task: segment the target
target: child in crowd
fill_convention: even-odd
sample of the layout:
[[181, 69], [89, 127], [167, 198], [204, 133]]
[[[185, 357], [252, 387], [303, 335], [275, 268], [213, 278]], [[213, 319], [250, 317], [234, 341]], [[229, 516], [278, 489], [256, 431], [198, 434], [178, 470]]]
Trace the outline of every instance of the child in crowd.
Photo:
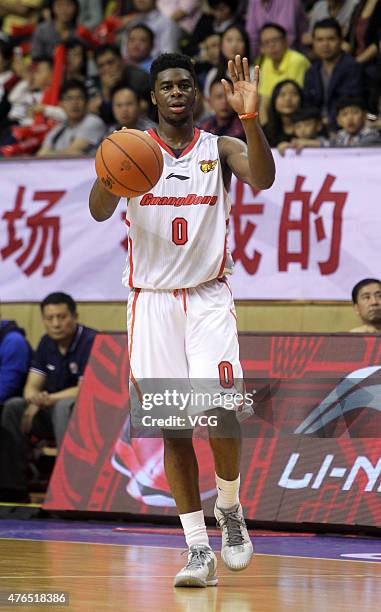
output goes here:
[[284, 156], [286, 149], [293, 149], [299, 152], [306, 147], [322, 147], [329, 146], [329, 142], [324, 133], [321, 115], [319, 109], [310, 107], [311, 108], [301, 108], [292, 114], [291, 118], [293, 125], [293, 130], [294, 136], [289, 142], [283, 141], [277, 147], [280, 154]]
[[366, 126], [367, 114], [367, 110], [365, 102], [360, 98], [342, 98], [337, 105], [337, 111], [336, 120], [341, 129], [331, 137], [330, 145], [336, 147], [363, 146], [381, 146], [381, 136], [377, 129]]

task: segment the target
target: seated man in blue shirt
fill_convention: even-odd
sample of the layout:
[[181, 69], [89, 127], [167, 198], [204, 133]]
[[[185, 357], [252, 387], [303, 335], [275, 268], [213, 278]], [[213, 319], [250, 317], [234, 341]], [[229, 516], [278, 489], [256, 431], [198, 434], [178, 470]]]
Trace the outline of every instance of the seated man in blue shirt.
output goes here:
[[15, 321], [0, 320], [0, 407], [7, 400], [22, 393], [30, 364], [31, 350], [25, 336], [24, 330], [18, 327]]
[[[33, 435], [41, 439], [54, 437], [59, 449], [79, 390], [79, 383], [83, 375], [89, 357], [96, 331], [92, 329], [78, 324], [76, 304], [70, 295], [58, 292], [48, 295], [41, 303], [42, 318], [47, 332], [41, 339], [32, 361], [24, 391], [23, 398], [12, 398], [4, 404], [1, 422], [3, 428], [10, 433], [20, 453], [20, 461], [26, 462], [28, 447], [28, 435]], [[19, 488], [25, 487], [25, 482], [20, 484]]]

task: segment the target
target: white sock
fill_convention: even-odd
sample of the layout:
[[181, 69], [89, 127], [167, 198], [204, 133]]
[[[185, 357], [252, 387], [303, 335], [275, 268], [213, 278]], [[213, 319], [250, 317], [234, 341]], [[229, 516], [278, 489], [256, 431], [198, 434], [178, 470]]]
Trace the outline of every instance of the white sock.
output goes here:
[[221, 478], [215, 473], [215, 477], [217, 488], [217, 506], [222, 509], [227, 509], [239, 504], [239, 495], [240, 479], [240, 475], [238, 475], [237, 479], [231, 481], [227, 481]]
[[206, 529], [203, 509], [198, 511], [192, 512], [179, 515], [185, 535], [186, 542], [188, 547], [192, 545], [199, 544], [209, 546], [209, 541]]

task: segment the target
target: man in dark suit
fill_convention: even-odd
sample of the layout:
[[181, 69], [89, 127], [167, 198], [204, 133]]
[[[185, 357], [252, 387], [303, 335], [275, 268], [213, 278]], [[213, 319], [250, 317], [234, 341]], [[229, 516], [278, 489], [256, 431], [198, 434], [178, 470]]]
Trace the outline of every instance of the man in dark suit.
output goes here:
[[304, 89], [305, 102], [307, 106], [318, 106], [321, 111], [323, 119], [331, 131], [337, 129], [336, 118], [336, 106], [339, 99], [345, 97], [361, 97], [363, 93], [362, 69], [352, 56], [342, 51], [342, 36], [340, 24], [334, 19], [329, 18], [316, 22], [313, 31], [313, 51], [317, 58], [305, 74]]

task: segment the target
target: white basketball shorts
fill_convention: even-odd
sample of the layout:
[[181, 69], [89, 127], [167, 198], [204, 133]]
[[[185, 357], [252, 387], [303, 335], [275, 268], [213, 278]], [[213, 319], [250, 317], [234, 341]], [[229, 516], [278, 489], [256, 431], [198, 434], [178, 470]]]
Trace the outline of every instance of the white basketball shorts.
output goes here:
[[254, 412], [245, 400], [242, 368], [239, 359], [239, 349], [235, 308], [231, 290], [227, 278], [207, 282], [194, 288], [171, 291], [159, 291], [143, 289], [133, 289], [129, 296], [127, 310], [128, 343], [130, 362], [130, 387], [132, 422], [138, 427], [142, 422], [134, 417], [135, 409], [140, 403], [140, 417], [146, 417], [143, 424], [172, 429], [191, 428], [195, 424], [188, 419], [212, 409], [221, 407], [236, 411], [238, 420], [242, 420]]

